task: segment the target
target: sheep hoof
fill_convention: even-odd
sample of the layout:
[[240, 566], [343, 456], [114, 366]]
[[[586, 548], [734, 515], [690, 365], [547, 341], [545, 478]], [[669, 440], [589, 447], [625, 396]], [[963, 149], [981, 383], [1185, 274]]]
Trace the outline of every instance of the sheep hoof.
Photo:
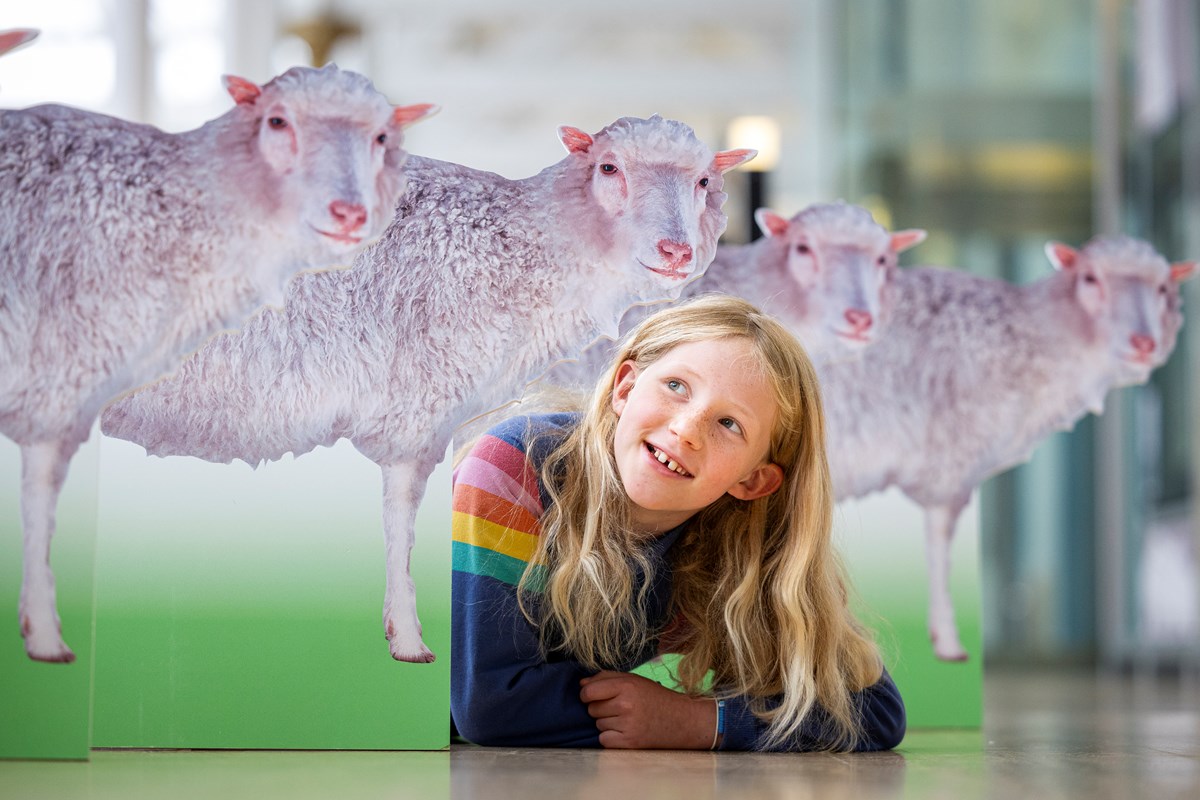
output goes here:
[[33, 660], [49, 663], [72, 663], [76, 657], [57, 631], [48, 634], [44, 632], [40, 633], [32, 629], [26, 624], [22, 624], [22, 631], [25, 641], [25, 647], [28, 657]]
[[407, 618], [385, 614], [384, 630], [392, 657], [398, 661], [413, 663], [433, 663], [436, 657], [423, 643], [421, 625], [414, 617]]
[[412, 663], [433, 663], [436, 658], [435, 654], [424, 645], [419, 643], [417, 649], [402, 648], [394, 644], [390, 647], [392, 657], [398, 661]]
[[957, 636], [949, 637], [949, 641], [945, 644], [940, 644], [938, 634], [930, 632], [930, 637], [934, 650], [934, 654], [937, 659], [944, 662], [966, 662], [969, 658], [968, 654], [958, 641]]

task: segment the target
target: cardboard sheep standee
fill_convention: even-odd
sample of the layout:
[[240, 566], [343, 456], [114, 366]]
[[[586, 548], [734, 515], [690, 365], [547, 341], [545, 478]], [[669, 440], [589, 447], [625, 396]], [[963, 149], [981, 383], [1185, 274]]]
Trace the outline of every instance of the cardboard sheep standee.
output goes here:
[[319, 70], [295, 67], [263, 86], [228, 75], [224, 81], [236, 107], [194, 130], [177, 133], [63, 105], [48, 104], [0, 113], [0, 249], [5, 259], [0, 291], [0, 434], [21, 445], [24, 566], [20, 624], [28, 657], [45, 662], [71, 661], [73, 654], [58, 627], [54, 577], [47, 554], [55, 532], [55, 510], [64, 475], [102, 408], [117, 396], [165, 374], [214, 333], [240, 324], [265, 302], [277, 302], [286, 281], [301, 271], [342, 266], [385, 228], [402, 187], [402, 128], [430, 112], [431, 106], [392, 107], [365, 77], [330, 66]]
[[93, 656], [93, 559], [95, 544], [98, 471], [98, 433], [94, 432], [90, 440], [77, 452], [61, 493], [58, 508], [58, 531], [52, 556], [59, 582], [58, 605], [65, 635], [73, 641], [75, 661], [68, 664], [31, 661], [24, 650], [16, 615], [22, 580], [22, 541], [20, 501], [21, 469], [19, 447], [0, 436], [0, 606], [3, 610], [0, 645], [0, 758], [39, 759], [87, 759], [89, 754], [91, 669]]
[[103, 439], [100, 528], [96, 573], [97, 635], [93, 747], [437, 750], [449, 745], [449, 697], [450, 467], [448, 457], [434, 473], [417, 518], [418, 538], [412, 561], [425, 635], [439, 658], [430, 664], [401, 663], [390, 657], [380, 626], [379, 601], [384, 585], [382, 526], [379, 513], [380, 470], [345, 443], [252, 469], [243, 463], [215, 464], [188, 457], [156, 458], [126, 441]]
[[689, 278], [711, 261], [724, 226], [722, 174], [754, 156], [747, 150], [712, 152], [685, 124], [655, 116], [649, 119], [621, 118], [593, 136], [564, 125], [558, 134], [569, 155], [530, 178], [515, 180], [456, 164], [415, 157], [405, 167], [409, 185], [381, 242], [364, 253], [350, 270], [302, 275], [290, 284], [283, 310], [266, 309], [238, 333], [215, 337], [174, 375], [113, 403], [103, 414], [104, 433], [142, 444], [152, 454], [193, 456], [215, 462], [272, 460], [345, 439], [381, 469], [387, 574], [383, 616], [391, 653], [398, 660], [423, 663], [436, 655], [423, 641], [406, 557], [414, 543], [413, 517], [431, 471], [460, 425], [509, 401], [558, 359], [575, 355], [598, 336], [615, 331], [621, 315], [633, 304], [674, 299]]

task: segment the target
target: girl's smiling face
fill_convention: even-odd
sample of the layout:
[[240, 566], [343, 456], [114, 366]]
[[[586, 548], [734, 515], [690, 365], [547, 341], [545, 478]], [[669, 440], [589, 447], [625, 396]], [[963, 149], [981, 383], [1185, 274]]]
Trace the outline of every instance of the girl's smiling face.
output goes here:
[[633, 361], [625, 361], [617, 371], [611, 405], [618, 416], [613, 448], [618, 472], [631, 504], [631, 521], [636, 528], [652, 533], [670, 530], [727, 493], [745, 501], [772, 494], [782, 484], [783, 469], [767, 460], [771, 435], [778, 409], [773, 392], [748, 339], [737, 337], [680, 344], [640, 371]]

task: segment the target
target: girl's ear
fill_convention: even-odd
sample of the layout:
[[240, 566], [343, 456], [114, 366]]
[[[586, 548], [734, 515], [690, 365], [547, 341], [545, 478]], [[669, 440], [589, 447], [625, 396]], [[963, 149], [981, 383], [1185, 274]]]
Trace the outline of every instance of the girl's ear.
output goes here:
[[627, 360], [621, 364], [616, 373], [611, 400], [612, 407], [618, 416], [623, 412], [629, 394], [636, 380], [638, 372], [635, 362], [631, 360]]
[[728, 494], [738, 499], [748, 501], [770, 495], [776, 491], [782, 486], [784, 474], [782, 468], [773, 463], [766, 463], [756, 468], [744, 479], [728, 490]]

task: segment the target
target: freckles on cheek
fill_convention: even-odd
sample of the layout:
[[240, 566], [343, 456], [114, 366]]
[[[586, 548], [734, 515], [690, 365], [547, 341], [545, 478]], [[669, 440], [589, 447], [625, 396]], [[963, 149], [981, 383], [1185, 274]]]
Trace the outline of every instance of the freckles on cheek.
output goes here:
[[734, 463], [740, 454], [732, 444], [723, 436], [707, 436], [704, 444], [709, 453], [710, 460], [716, 466], [720, 466]]

